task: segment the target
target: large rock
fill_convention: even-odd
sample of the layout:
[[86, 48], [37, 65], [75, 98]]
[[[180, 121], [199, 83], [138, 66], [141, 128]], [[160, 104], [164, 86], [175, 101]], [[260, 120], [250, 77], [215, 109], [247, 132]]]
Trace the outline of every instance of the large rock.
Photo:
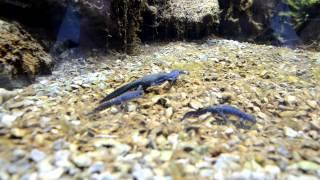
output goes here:
[[[24, 24], [34, 32], [34, 36], [41, 40], [45, 41], [46, 48], [56, 55], [58, 55], [69, 48], [78, 47], [83, 51], [94, 48], [113, 48], [128, 51], [137, 44], [137, 32], [139, 31], [141, 18], [139, 13], [143, 7], [143, 1], [135, 0], [136, 1], [128, 0], [44, 0], [40, 1], [36, 0], [15, 0], [14, 2], [10, 1], [0, 1], [0, 16], [16, 20]], [[35, 19], [37, 19], [35, 24]]]
[[160, 1], [152, 1], [148, 3], [144, 16], [143, 32], [142, 37], [146, 39], [155, 39], [160, 38], [164, 39], [175, 38], [181, 39], [183, 38], [194, 39], [203, 37], [212, 33], [216, 30], [219, 23], [219, 12], [220, 12], [218, 0], [200, 0], [196, 1], [190, 0], [164, 0]]
[[312, 41], [320, 42], [319, 31], [319, 25], [318, 20], [320, 8], [320, 1], [316, 1], [282, 0], [271, 0], [267, 1], [261, 0], [242, 0], [238, 1], [228, 0], [219, 0], [221, 10], [222, 10], [219, 28], [219, 33], [224, 37], [240, 40], [251, 41], [276, 44], [276, 45], [293, 46], [301, 45], [304, 43], [312, 43]]
[[0, 87], [9, 89], [21, 87], [30, 83], [35, 79], [35, 75], [42, 74], [50, 73], [50, 69], [52, 61], [49, 55], [45, 52], [40, 44], [27, 32], [19, 25], [14, 23], [10, 23], [2, 20], [0, 20]]
[[235, 38], [241, 40], [254, 40], [259, 37], [264, 35], [269, 28], [271, 23], [271, 19], [273, 15], [273, 13], [280, 1], [281, 0], [272, 0], [268, 1], [260, 0], [249, 0], [251, 1], [245, 0], [236, 1], [230, 0], [219, 0], [221, 11], [222, 9], [220, 25], [219, 28], [219, 33], [223, 36], [231, 38]]

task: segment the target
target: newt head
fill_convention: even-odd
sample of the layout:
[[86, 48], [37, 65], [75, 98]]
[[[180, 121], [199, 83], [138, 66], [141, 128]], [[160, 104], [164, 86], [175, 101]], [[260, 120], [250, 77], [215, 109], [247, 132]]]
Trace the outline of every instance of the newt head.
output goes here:
[[174, 70], [169, 73], [176, 76], [182, 75], [180, 74], [184, 74], [188, 75], [190, 73], [188, 71], [182, 70]]

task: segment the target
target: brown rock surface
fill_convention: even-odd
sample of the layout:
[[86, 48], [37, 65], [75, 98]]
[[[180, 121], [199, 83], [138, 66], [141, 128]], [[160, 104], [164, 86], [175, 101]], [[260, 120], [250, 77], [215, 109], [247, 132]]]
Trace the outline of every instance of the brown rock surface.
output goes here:
[[45, 52], [38, 42], [33, 39], [31, 35], [23, 29], [20, 25], [0, 20], [0, 82], [0, 86], [6, 88], [13, 88], [22, 86], [27, 84], [31, 82], [37, 74], [42, 74], [50, 72], [51, 60], [50, 56]]

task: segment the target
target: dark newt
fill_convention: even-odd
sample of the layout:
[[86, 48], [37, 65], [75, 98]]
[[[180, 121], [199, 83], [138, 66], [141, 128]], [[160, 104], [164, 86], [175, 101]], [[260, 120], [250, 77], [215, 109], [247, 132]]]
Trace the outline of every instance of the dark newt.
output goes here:
[[211, 106], [204, 108], [199, 109], [195, 111], [193, 111], [186, 113], [182, 119], [183, 120], [190, 117], [197, 117], [204, 114], [209, 112], [213, 114], [217, 114], [222, 117], [225, 121], [229, 121], [228, 120], [225, 114], [232, 115], [239, 117], [242, 123], [242, 120], [247, 120], [251, 122], [256, 123], [256, 119], [255, 117], [244, 112], [232, 106], [228, 105], [218, 105], [216, 106]]
[[140, 97], [143, 96], [144, 92], [144, 91], [141, 86], [136, 90], [134, 91], [129, 91], [124, 93], [117, 97], [108, 101], [103, 102], [97, 107], [94, 110], [87, 114], [87, 115], [91, 115], [108, 108], [114, 105], [119, 105], [123, 103]]
[[129, 83], [117, 89], [108, 95], [99, 102], [101, 103], [107, 101], [121, 95], [122, 94], [126, 92], [137, 88], [140, 86], [145, 90], [149, 87], [152, 86], [159, 85], [165, 82], [166, 81], [170, 81], [174, 83], [175, 83], [180, 74], [187, 74], [187, 72], [186, 71], [178, 70], [174, 70], [168, 73], [160, 73], [148, 75]]

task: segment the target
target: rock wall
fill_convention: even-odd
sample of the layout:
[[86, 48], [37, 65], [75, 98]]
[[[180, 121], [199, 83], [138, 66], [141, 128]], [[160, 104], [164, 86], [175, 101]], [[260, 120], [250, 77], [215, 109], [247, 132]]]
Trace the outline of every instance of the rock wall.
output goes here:
[[10, 23], [2, 20], [0, 20], [0, 87], [11, 89], [20, 87], [26, 85], [30, 83], [34, 80], [35, 75], [40, 74], [46, 74], [50, 73], [50, 69], [52, 62], [50, 57], [44, 50], [40, 44], [27, 32], [19, 25], [14, 23]]
[[147, 7], [143, 17], [144, 22], [142, 27], [142, 31], [141, 35], [142, 39], [150, 40], [161, 39], [198, 39], [206, 36], [215, 32], [219, 23], [219, 12], [220, 12], [218, 0], [200, 0], [196, 2], [192, 0], [165, 0], [161, 1], [149, 0], [147, 4]]
[[242, 0], [238, 1], [228, 0], [219, 0], [219, 2], [222, 12], [220, 17], [219, 34], [224, 37], [240, 40], [265, 43], [269, 43], [277, 45], [292, 46], [304, 45], [316, 41], [320, 41], [318, 26], [317, 18], [319, 17], [318, 13], [320, 10], [320, 1], [306, 0], [307, 1], [291, 0], [271, 0], [267, 1], [259, 0]]

